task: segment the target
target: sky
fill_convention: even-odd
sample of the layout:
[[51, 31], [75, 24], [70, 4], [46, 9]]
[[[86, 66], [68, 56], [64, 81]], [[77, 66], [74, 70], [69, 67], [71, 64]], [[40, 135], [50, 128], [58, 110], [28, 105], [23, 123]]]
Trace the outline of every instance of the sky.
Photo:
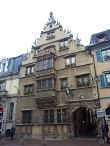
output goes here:
[[92, 34], [100, 32], [105, 30], [110, 29], [110, 1], [108, 0], [54, 0], [0, 0], [0, 58], [5, 57], [14, 57], [19, 55], [25, 53], [29, 52], [33, 43], [35, 39], [35, 38], [39, 38], [40, 34], [49, 17], [49, 13], [52, 11], [56, 20], [58, 20], [62, 25], [64, 29], [70, 29], [73, 35], [73, 39], [75, 39], [77, 34], [81, 40], [82, 45], [88, 45], [90, 41], [90, 37]]

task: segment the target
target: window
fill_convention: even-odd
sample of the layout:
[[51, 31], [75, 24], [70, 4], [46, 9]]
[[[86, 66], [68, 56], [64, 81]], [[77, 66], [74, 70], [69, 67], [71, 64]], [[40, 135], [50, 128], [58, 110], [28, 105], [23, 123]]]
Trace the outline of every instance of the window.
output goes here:
[[48, 61], [47, 63], [48, 60], [44, 60], [44, 70], [47, 69], [48, 65]]
[[67, 121], [67, 116], [66, 109], [62, 109], [62, 121], [65, 122]]
[[41, 80], [39, 80], [37, 81], [38, 87], [39, 88], [41, 88]]
[[34, 72], [34, 66], [30, 66], [26, 67], [26, 75], [28, 75]]
[[9, 120], [13, 120], [13, 116], [14, 108], [14, 103], [10, 103], [10, 109], [9, 116]]
[[70, 65], [70, 59], [68, 57], [66, 60], [66, 64], [67, 66]]
[[63, 78], [62, 80], [61, 78], [61, 89], [67, 88], [67, 78]]
[[0, 63], [0, 73], [1, 71], [1, 61]]
[[54, 123], [55, 121], [55, 112], [57, 116], [57, 120], [56, 118], [58, 124], [59, 123], [63, 123], [68, 121], [67, 109], [57, 109], [53, 110], [55, 109], [52, 109], [48, 110], [44, 110], [44, 122], [47, 123]]
[[105, 50], [101, 49], [96, 50], [96, 54], [97, 62], [109, 61], [110, 59], [110, 48]]
[[50, 110], [50, 122], [54, 122], [54, 110]]
[[71, 63], [74, 64], [75, 64], [75, 57], [72, 57], [71, 59]]
[[25, 110], [27, 111], [22, 111], [22, 123], [31, 123], [32, 121], [32, 111], [30, 110]]
[[4, 81], [0, 83], [0, 91], [5, 91], [6, 83], [5, 81]]
[[53, 32], [48, 32], [47, 36], [47, 40], [52, 39], [56, 38], [55, 37], [55, 33]]
[[32, 94], [34, 89], [34, 85], [32, 84], [28, 85], [25, 85], [24, 88], [24, 94]]
[[67, 122], [68, 118], [67, 120], [67, 110], [65, 109], [57, 109], [57, 121], [58, 123], [62, 123]]
[[4, 73], [5, 71], [5, 63], [2, 63], [2, 67]]
[[68, 57], [70, 58], [66, 58], [66, 66], [75, 65], [75, 57]]
[[52, 79], [50, 78], [51, 79], [38, 80], [37, 83], [39, 89], [42, 88], [52, 88]]
[[44, 113], [44, 122], [47, 123], [49, 122], [52, 123], [54, 122], [54, 110], [52, 109], [50, 110], [45, 110]]
[[44, 122], [47, 123], [48, 121], [48, 110], [45, 110], [44, 113]]
[[57, 109], [57, 122], [60, 123], [62, 122], [61, 117], [61, 109]]
[[107, 61], [110, 60], [110, 49], [108, 50], [102, 51], [102, 53], [103, 61]]
[[48, 68], [52, 68], [52, 59], [48, 59]]
[[102, 33], [102, 34], [96, 36], [96, 38], [95, 42], [97, 43], [102, 42], [108, 40], [108, 38], [106, 34]]
[[41, 61], [37, 63], [38, 65], [38, 71], [41, 71], [42, 69], [42, 65], [43, 65], [42, 61]]
[[48, 88], [52, 88], [52, 79], [48, 79]]
[[89, 86], [90, 84], [90, 82], [89, 75], [83, 75], [76, 77], [77, 79], [77, 85], [78, 87]]
[[100, 80], [100, 87], [102, 88], [106, 88], [110, 87], [110, 72], [108, 71], [107, 71], [103, 73], [99, 76]]
[[42, 60], [39, 62], [38, 63], [38, 71], [45, 70], [50, 69], [48, 68], [52, 68], [52, 59], [50, 58]]
[[105, 74], [106, 78], [107, 86], [110, 87], [110, 74]]
[[66, 41], [61, 41], [60, 44], [60, 49], [64, 48], [68, 48], [68, 40], [64, 40]]
[[46, 80], [42, 80], [42, 88], [46, 88]]

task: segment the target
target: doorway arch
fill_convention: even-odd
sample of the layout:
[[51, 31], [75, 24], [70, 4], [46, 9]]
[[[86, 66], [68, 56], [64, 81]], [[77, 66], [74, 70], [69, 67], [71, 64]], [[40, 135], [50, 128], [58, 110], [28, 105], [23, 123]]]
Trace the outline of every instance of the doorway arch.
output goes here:
[[95, 137], [97, 134], [96, 117], [94, 114], [93, 110], [86, 107], [80, 107], [74, 111], [72, 115], [73, 126], [74, 132], [74, 136], [77, 137]]

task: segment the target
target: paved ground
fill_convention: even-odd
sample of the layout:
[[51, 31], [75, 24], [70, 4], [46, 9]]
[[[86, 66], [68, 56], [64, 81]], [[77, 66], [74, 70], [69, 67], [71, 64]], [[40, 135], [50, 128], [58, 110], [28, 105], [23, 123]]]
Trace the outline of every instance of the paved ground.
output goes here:
[[15, 140], [11, 141], [10, 139], [1, 139], [0, 142], [0, 146], [109, 146], [110, 144], [106, 144], [102, 142], [104, 141], [101, 140], [93, 139], [82, 139], [66, 140], [49, 140], [45, 141], [37, 140]]

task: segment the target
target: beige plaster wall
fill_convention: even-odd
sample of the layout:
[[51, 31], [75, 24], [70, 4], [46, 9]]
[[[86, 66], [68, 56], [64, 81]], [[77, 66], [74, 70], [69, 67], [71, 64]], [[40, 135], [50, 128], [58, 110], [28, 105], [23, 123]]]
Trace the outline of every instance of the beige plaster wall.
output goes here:
[[8, 92], [8, 94], [17, 94], [18, 93], [19, 85], [19, 79], [16, 78], [16, 79], [7, 80], [6, 83], [6, 89]]

